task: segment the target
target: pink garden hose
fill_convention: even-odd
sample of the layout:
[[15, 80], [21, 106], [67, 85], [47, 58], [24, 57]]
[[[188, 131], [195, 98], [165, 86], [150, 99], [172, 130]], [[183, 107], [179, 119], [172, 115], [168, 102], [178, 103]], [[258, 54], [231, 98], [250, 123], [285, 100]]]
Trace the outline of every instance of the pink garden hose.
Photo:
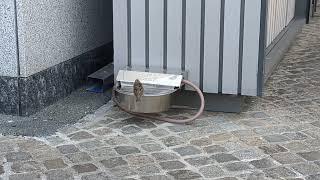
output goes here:
[[[198, 94], [200, 98], [201, 102], [200, 108], [199, 109], [197, 113], [192, 117], [187, 119], [181, 120], [168, 118], [145, 114], [141, 113], [137, 113], [131, 112], [127, 110], [120, 107], [118, 102], [113, 97], [114, 102], [119, 106], [119, 108], [128, 113], [138, 117], [152, 119], [163, 121], [165, 121], [171, 123], [183, 124], [192, 122], [197, 119], [201, 116], [204, 110], [205, 104], [204, 96], [201, 90], [195, 85], [191, 82], [187, 80], [182, 80], [182, 84], [188, 85], [189, 86], [193, 88]], [[113, 91], [115, 91], [114, 89]]]

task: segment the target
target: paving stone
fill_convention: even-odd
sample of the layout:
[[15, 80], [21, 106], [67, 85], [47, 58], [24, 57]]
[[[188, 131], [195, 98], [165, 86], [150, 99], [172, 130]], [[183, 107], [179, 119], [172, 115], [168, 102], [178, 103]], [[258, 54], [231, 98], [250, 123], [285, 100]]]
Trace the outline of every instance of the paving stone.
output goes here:
[[36, 173], [26, 173], [22, 174], [14, 174], [9, 176], [9, 180], [41, 180], [41, 178], [40, 174]]
[[267, 135], [276, 134], [280, 134], [288, 132], [290, 132], [293, 130], [288, 126], [278, 126], [280, 125], [276, 126], [266, 127], [256, 128], [255, 127], [254, 132], [261, 135]]
[[156, 129], [151, 131], [150, 131], [152, 135], [156, 137], [161, 137], [166, 136], [170, 133], [166, 130], [164, 129]]
[[115, 150], [118, 154], [123, 155], [131, 154], [140, 153], [140, 150], [138, 148], [131, 146], [119, 146], [115, 148]]
[[145, 144], [141, 146], [142, 149], [149, 152], [153, 152], [160, 151], [164, 149], [160, 144]]
[[231, 139], [232, 137], [232, 135], [228, 133], [220, 133], [222, 134], [218, 134], [210, 135], [209, 138], [213, 141], [226, 141]]
[[266, 126], [266, 124], [260, 120], [244, 120], [240, 122], [242, 123], [240, 124], [242, 124], [249, 127], [261, 127]]
[[195, 147], [191, 146], [183, 146], [185, 147], [181, 147], [173, 149], [176, 152], [182, 156], [194, 155], [202, 153], [201, 152], [201, 150]]
[[270, 135], [268, 136], [267, 136], [262, 137], [267, 141], [273, 143], [283, 142], [291, 140], [287, 137], [282, 135]]
[[69, 134], [73, 133], [80, 130], [79, 129], [79, 128], [67, 126], [68, 127], [64, 127], [60, 129], [59, 128], [59, 132], [63, 133], [64, 134]]
[[224, 152], [228, 151], [223, 147], [218, 145], [213, 145], [211, 146], [205, 147], [203, 148], [205, 152], [209, 154], [212, 154]]
[[164, 162], [161, 162], [159, 163], [162, 168], [162, 169], [167, 170], [182, 169], [186, 166], [186, 165], [179, 161], [168, 161]]
[[255, 160], [251, 161], [250, 163], [257, 168], [260, 169], [270, 168], [276, 166], [276, 165], [271, 159], [263, 158], [265, 159]]
[[145, 155], [128, 155], [126, 158], [129, 164], [135, 166], [140, 166], [153, 163], [154, 162], [153, 158], [149, 157], [151, 156]]
[[320, 147], [320, 138], [315, 138], [317, 139], [308, 139], [303, 142], [308, 146], [308, 147], [313, 148], [316, 150], [318, 150]]
[[277, 153], [279, 154], [274, 154], [270, 156], [277, 161], [282, 164], [290, 164], [302, 162], [305, 161], [302, 158], [294, 154], [290, 153]]
[[229, 171], [242, 171], [246, 170], [251, 169], [250, 165], [248, 163], [244, 162], [233, 162], [235, 163], [226, 164], [224, 167]]
[[278, 153], [285, 152], [289, 151], [287, 149], [279, 145], [270, 145], [266, 146], [262, 146], [258, 148], [262, 150], [263, 150], [265, 154], [273, 154]]
[[3, 166], [1, 164], [0, 166], [0, 174], [1, 176], [4, 172]]
[[108, 127], [112, 129], [120, 129], [128, 125], [130, 125], [124, 121], [118, 121], [107, 125], [107, 127]]
[[92, 131], [94, 134], [101, 136], [109, 135], [109, 134], [113, 133], [113, 130], [111, 128], [103, 127], [104, 128], [99, 128]]
[[276, 179], [297, 177], [297, 174], [291, 170], [285, 167], [280, 166], [280, 167], [273, 168], [264, 170], [264, 174], [265, 173], [267, 178], [272, 178]]
[[202, 139], [198, 139], [190, 141], [190, 144], [197, 146], [201, 146], [200, 147], [204, 146], [208, 146], [212, 144], [212, 140], [208, 138], [200, 138]]
[[242, 142], [242, 145], [239, 141], [235, 142], [227, 141], [229, 142], [225, 142], [221, 145], [224, 145], [222, 146], [228, 150], [226, 151], [237, 151], [247, 149], [249, 148], [244, 144]]
[[47, 137], [46, 139], [50, 144], [51, 145], [56, 146], [61, 144], [65, 142], [66, 141], [58, 136], [49, 136], [51, 137]]
[[170, 137], [166, 137], [160, 140], [168, 147], [170, 147], [180, 145], [185, 143], [184, 139], [174, 136], [168, 136]]
[[293, 152], [308, 151], [310, 151], [310, 147], [301, 142], [298, 142], [294, 141], [296, 142], [292, 142], [285, 144], [283, 144], [284, 147], [289, 150]]
[[8, 162], [22, 161], [26, 161], [31, 160], [32, 157], [31, 157], [30, 153], [24, 152], [13, 152], [6, 154], [6, 156], [5, 156]]
[[311, 175], [306, 177], [306, 180], [319, 180], [320, 178], [320, 174], [316, 174], [318, 175]]
[[139, 144], [153, 143], [151, 142], [155, 141], [147, 135], [143, 135], [141, 136], [135, 136], [130, 138], [131, 140]]
[[121, 157], [114, 157], [116, 158], [112, 158], [105, 160], [99, 161], [107, 168], [113, 168], [119, 166], [127, 165], [128, 163]]
[[123, 134], [135, 134], [140, 132], [143, 130], [141, 128], [134, 126], [125, 126], [127, 127], [123, 127], [121, 130]]
[[86, 175], [82, 176], [81, 180], [112, 180], [119, 179], [115, 177], [107, 174], [108, 173], [101, 172], [101, 173]]
[[219, 178], [215, 180], [239, 180], [235, 177], [222, 177], [224, 178]]
[[206, 166], [199, 169], [200, 173], [202, 173], [204, 177], [209, 178], [221, 177], [222, 176], [225, 174], [223, 170], [220, 167], [213, 165], [209, 166]]
[[317, 166], [310, 163], [302, 163], [298, 164], [295, 164], [291, 166], [293, 169], [303, 175], [314, 175], [320, 173], [320, 167]]
[[312, 152], [308, 152], [296, 153], [299, 155], [303, 158], [309, 161], [313, 161], [320, 160], [320, 151], [310, 151]]
[[118, 135], [119, 136], [112, 136], [106, 139], [105, 141], [107, 144], [115, 146], [116, 145], [128, 144], [129, 142], [129, 141], [126, 137]]
[[89, 141], [78, 143], [77, 145], [81, 148], [89, 150], [92, 149], [100, 147], [104, 146], [103, 145], [100, 141], [96, 140], [91, 140], [93, 141]]
[[173, 180], [173, 179], [167, 176], [163, 175], [155, 175], [151, 176], [147, 176], [141, 177], [141, 180]]
[[239, 176], [241, 179], [252, 180], [266, 180], [269, 178], [266, 178], [264, 173], [258, 172], [255, 172], [251, 173], [243, 174]]
[[191, 165], [194, 166], [202, 166], [212, 164], [214, 163], [214, 160], [208, 157], [203, 156], [199, 156], [199, 157], [188, 158], [184, 160], [187, 162]]
[[250, 129], [245, 129], [247, 130], [239, 130], [231, 132], [233, 134], [231, 135], [230, 136], [231, 139], [232, 135], [236, 136], [236, 137], [240, 138], [243, 137], [241, 138], [250, 137], [258, 136], [257, 135], [254, 131]]
[[168, 172], [168, 175], [174, 176], [172, 177], [176, 180], [188, 180], [201, 178], [202, 176], [199, 174], [190, 170], [177, 170], [173, 171]]
[[47, 178], [47, 180], [74, 180], [74, 177], [72, 172], [67, 170], [52, 170], [50, 171], [49, 171], [45, 173]]
[[308, 138], [308, 136], [300, 132], [296, 132], [298, 133], [284, 133], [283, 135], [287, 137], [292, 140], [303, 140]]
[[55, 149], [51, 148], [53, 149], [43, 150], [39, 150], [41, 151], [35, 150], [31, 152], [30, 152], [32, 157], [34, 157], [32, 158], [38, 161], [43, 161], [52, 159], [61, 158], [63, 155], [56, 149]]
[[312, 125], [320, 128], [320, 121], [314, 121], [316, 122], [311, 123]]
[[63, 154], [67, 154], [79, 152], [79, 149], [74, 145], [73, 145], [69, 144], [71, 145], [66, 145], [58, 146], [57, 149]]
[[22, 141], [20, 141], [16, 144], [18, 145], [20, 151], [31, 151], [35, 149], [40, 150], [44, 150], [48, 148], [49, 146], [47, 145], [43, 142], [32, 139], [26, 139]]
[[140, 174], [146, 175], [149, 174], [156, 174], [161, 172], [160, 168], [159, 168], [155, 165], [149, 165], [151, 164], [137, 168], [137, 172]]
[[160, 152], [158, 153], [153, 153], [152, 156], [158, 161], [165, 161], [179, 159], [179, 158], [176, 154], [167, 152]]
[[15, 147], [15, 145], [11, 143], [7, 142], [0, 142], [0, 153], [4, 153], [13, 152]]
[[135, 121], [135, 125], [143, 129], [149, 129], [156, 128], [157, 127], [154, 123], [144, 120], [140, 121]]
[[[114, 176], [118, 177], [122, 177], [136, 175], [138, 173], [131, 168], [127, 166], [120, 166], [122, 167], [118, 167], [111, 169], [110, 168], [110, 173], [111, 171], [114, 175]], [[122, 179], [124, 178], [120, 178]]]
[[215, 159], [217, 162], [221, 163], [233, 161], [238, 161], [240, 160], [231, 154], [221, 153], [220, 154], [216, 154], [211, 156], [211, 158]]
[[257, 150], [251, 149], [247, 149], [249, 150], [243, 150], [237, 151], [233, 153], [232, 154], [236, 157], [241, 160], [251, 160], [260, 158], [264, 156], [261, 152], [260, 154]]
[[89, 155], [96, 158], [107, 158], [114, 157], [118, 155], [114, 149], [106, 147], [100, 147], [102, 148], [93, 149], [87, 153], [91, 154]]
[[174, 132], [182, 132], [189, 131], [193, 129], [193, 127], [188, 125], [181, 125], [177, 124], [179, 125], [174, 125], [166, 127], [171, 131]]
[[252, 113], [249, 115], [253, 118], [259, 118], [257, 119], [262, 118], [266, 118], [270, 117], [270, 116], [263, 112], [253, 112], [255, 113]]
[[89, 133], [84, 131], [79, 131], [81, 132], [77, 132], [73, 134], [68, 135], [68, 136], [71, 140], [78, 141], [88, 139], [94, 138], [94, 136]]
[[88, 163], [89, 164], [85, 164], [75, 165], [71, 167], [76, 171], [76, 172], [80, 174], [82, 173], [93, 172], [97, 170], [98, 169], [94, 164]]
[[89, 153], [81, 152], [77, 152], [79, 153], [67, 154], [66, 157], [73, 163], [82, 163], [90, 161], [92, 161], [92, 158], [87, 154]]
[[49, 170], [54, 169], [59, 169], [67, 167], [67, 163], [66, 165], [65, 162], [61, 159], [60, 158], [58, 159], [47, 160], [44, 162], [44, 166], [47, 167], [45, 168]]
[[30, 172], [39, 171], [41, 170], [41, 165], [37, 162], [33, 161], [30, 161], [26, 162], [14, 162], [11, 166], [11, 171], [15, 173], [26, 173]]
[[252, 136], [250, 137], [240, 137], [240, 141], [244, 142], [246, 145], [253, 146], [263, 146], [268, 144], [268, 142], [261, 137]]

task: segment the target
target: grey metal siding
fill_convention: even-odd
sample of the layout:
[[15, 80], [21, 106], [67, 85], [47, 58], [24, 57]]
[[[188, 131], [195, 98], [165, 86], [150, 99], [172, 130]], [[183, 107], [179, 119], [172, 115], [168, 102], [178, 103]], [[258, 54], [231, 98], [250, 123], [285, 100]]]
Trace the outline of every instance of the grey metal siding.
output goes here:
[[[255, 96], [259, 94], [258, 79], [259, 71], [263, 70], [259, 68], [260, 50], [260, 33], [261, 13], [264, 7], [262, 7], [262, 1], [252, 0], [135, 0], [114, 0], [114, 15], [115, 71], [126, 66], [150, 66], [150, 68], [180, 69], [189, 71], [188, 79], [201, 87], [204, 92], [211, 93], [236, 94]], [[124, 30], [128, 28], [128, 32]]]

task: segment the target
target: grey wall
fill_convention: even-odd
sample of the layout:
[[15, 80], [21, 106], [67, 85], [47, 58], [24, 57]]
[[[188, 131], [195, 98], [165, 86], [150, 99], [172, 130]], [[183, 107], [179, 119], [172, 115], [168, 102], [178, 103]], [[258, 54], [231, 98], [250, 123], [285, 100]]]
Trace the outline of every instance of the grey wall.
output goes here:
[[20, 56], [21, 76], [26, 77], [58, 64], [112, 41], [112, 0], [25, 0], [17, 0], [18, 26]]
[[15, 24], [15, 19], [14, 0], [3, 0], [5, 1], [0, 1], [0, 76], [8, 76], [13, 77], [17, 76], [17, 60], [16, 45]]

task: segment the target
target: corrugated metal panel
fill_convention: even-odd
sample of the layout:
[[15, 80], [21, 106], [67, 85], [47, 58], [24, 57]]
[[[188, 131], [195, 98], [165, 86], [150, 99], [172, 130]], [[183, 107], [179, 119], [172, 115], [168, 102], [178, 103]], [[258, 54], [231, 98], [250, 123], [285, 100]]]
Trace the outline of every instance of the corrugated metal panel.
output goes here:
[[269, 46], [276, 38], [281, 32], [291, 21], [294, 17], [296, 0], [268, 0], [268, 20], [267, 41], [267, 46]]
[[127, 6], [128, 0], [116, 0], [114, 1], [113, 2], [113, 19], [114, 17], [113, 26], [114, 30], [113, 34], [114, 44], [114, 65], [115, 71], [113, 72], [117, 72], [122, 68], [128, 65], [129, 59], [128, 60], [129, 54], [128, 50], [130, 49], [128, 42], [129, 38], [127, 37], [129, 36], [128, 29], [129, 31], [128, 25], [128, 21]]
[[114, 0], [114, 20], [115, 64], [116, 70], [125, 65], [142, 66], [150, 65], [150, 67], [176, 68], [189, 70], [189, 79], [201, 87], [205, 92], [210, 93], [237, 94], [242, 92], [243, 95], [257, 95], [259, 90], [257, 83], [258, 79], [257, 66], [259, 59], [258, 55], [260, 51], [259, 47], [260, 29], [261, 1], [255, 0]]
[[219, 83], [219, 68], [220, 36], [220, 28], [221, 20], [220, 22], [221, 16], [221, 1], [210, 0], [206, 2], [205, 18], [204, 51], [204, 60], [203, 89], [205, 92], [218, 93]]
[[167, 0], [167, 44], [165, 44], [167, 47], [167, 67], [174, 69], [181, 69], [182, 53], [181, 54], [182, 45], [182, 0]]
[[222, 92], [226, 94], [238, 94], [238, 80], [239, 46], [240, 30], [240, 26], [241, 0], [225, 0], [225, 7], [224, 26], [224, 30], [223, 63], [222, 87]]
[[164, 0], [150, 0], [149, 7], [150, 5], [149, 15], [150, 13], [149, 22], [149, 63], [151, 67], [163, 67], [164, 49], [164, 8]]
[[257, 26], [261, 20], [259, 16], [251, 16], [251, 14], [259, 14], [261, 11], [261, 3], [256, 0], [246, 0], [245, 5], [244, 27], [243, 44], [246, 46], [243, 46], [242, 72], [242, 84], [241, 95], [254, 95], [257, 93], [258, 79], [257, 75], [259, 70], [258, 66], [259, 50], [259, 38], [260, 26]]
[[189, 80], [194, 83], [195, 83], [195, 85], [199, 86], [200, 82], [200, 55], [201, 39], [200, 41], [201, 35], [201, 0], [187, 0], [186, 3], [186, 27], [185, 44], [186, 42], [185, 51], [185, 66], [188, 71]]

